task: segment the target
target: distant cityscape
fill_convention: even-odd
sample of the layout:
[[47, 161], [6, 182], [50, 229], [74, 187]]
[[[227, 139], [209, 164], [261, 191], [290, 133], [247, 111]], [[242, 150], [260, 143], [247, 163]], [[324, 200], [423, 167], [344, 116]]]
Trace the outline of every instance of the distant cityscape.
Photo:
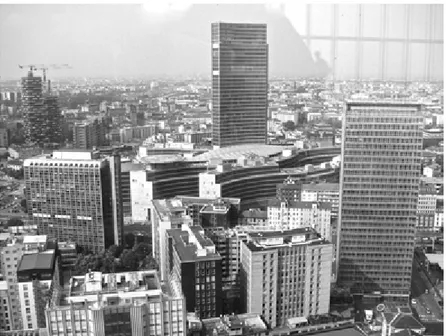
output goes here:
[[212, 67], [210, 78], [170, 79], [52, 79], [49, 74], [60, 68], [71, 68], [68, 64], [19, 64], [24, 76], [20, 79], [0, 82], [0, 335], [47, 335], [54, 336], [95, 335], [205, 336], [260, 335], [443, 335], [444, 119], [443, 83], [369, 80], [338, 81], [324, 78], [269, 78], [267, 24], [215, 22], [210, 26]]

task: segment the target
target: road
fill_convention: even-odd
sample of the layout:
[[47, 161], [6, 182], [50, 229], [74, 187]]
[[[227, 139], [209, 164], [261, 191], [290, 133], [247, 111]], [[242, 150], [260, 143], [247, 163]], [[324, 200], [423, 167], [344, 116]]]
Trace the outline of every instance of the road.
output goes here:
[[[414, 259], [411, 290], [412, 292], [412, 298], [417, 301], [416, 305], [413, 305], [417, 312], [421, 320], [427, 322], [436, 322], [443, 321], [443, 310], [438, 303], [435, 296], [436, 294], [432, 286], [427, 277], [418, 263], [419, 262]], [[429, 308], [430, 312], [427, 312]]]

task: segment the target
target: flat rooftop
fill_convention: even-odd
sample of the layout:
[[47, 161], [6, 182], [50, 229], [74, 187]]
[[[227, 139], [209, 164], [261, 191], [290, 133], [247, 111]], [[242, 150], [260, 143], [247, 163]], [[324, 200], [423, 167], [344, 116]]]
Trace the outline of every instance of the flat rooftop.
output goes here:
[[24, 236], [23, 241], [24, 244], [43, 244], [47, 242], [47, 235], [38, 235], [34, 236], [28, 235], [26, 236]]
[[181, 229], [175, 229], [167, 230], [168, 234], [173, 240], [173, 244], [182, 262], [191, 262], [199, 260], [210, 260], [221, 259], [221, 257], [215, 250], [215, 245], [209, 238], [205, 236], [204, 231], [200, 226], [190, 226], [188, 231]]
[[125, 292], [152, 291], [161, 290], [161, 285], [156, 271], [143, 271], [139, 272], [134, 272], [112, 273], [104, 274], [101, 272], [92, 272], [88, 273], [84, 276], [75, 276], [70, 279], [70, 289], [68, 297], [72, 297], [71, 298], [99, 293], [105, 294], [110, 293]]
[[212, 150], [206, 153], [200, 154], [194, 157], [194, 159], [202, 160], [207, 161], [215, 159], [220, 159], [224, 161], [232, 160], [236, 160], [242, 156], [245, 156], [250, 154], [262, 157], [268, 157], [277, 156], [281, 154], [284, 149], [288, 149], [293, 147], [287, 146], [279, 146], [259, 144], [245, 144], [247, 145], [242, 145], [226, 147], [221, 148]]
[[17, 272], [21, 272], [33, 270], [51, 270], [52, 272], [55, 256], [55, 250], [49, 250], [44, 252], [29, 254], [24, 254], [17, 268]]
[[312, 183], [308, 184], [303, 184], [302, 186], [302, 190], [313, 191], [332, 191], [339, 192], [340, 185], [339, 184], [339, 183]]
[[[312, 209], [313, 205], [316, 203], [319, 209], [331, 210], [332, 206], [331, 203], [327, 202], [307, 201], [288, 201], [287, 203], [287, 207], [291, 208], [308, 209]], [[282, 201], [278, 199], [273, 199], [268, 202], [268, 206], [275, 207], [280, 207], [283, 201]]]
[[307, 228], [299, 228], [283, 231], [259, 231], [249, 232], [248, 234], [251, 239], [246, 243], [247, 247], [253, 252], [268, 250], [272, 248], [277, 248], [279, 247], [300, 245], [305, 244], [309, 245], [324, 244], [331, 244], [324, 239], [320, 237], [314, 229], [306, 227]]

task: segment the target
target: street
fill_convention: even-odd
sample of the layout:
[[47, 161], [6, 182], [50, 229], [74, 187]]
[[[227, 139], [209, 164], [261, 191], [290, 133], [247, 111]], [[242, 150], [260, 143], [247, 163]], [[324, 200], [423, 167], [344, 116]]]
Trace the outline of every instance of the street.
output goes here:
[[[424, 273], [418, 262], [414, 259], [411, 290], [412, 292], [412, 299], [416, 299], [416, 305], [411, 304], [416, 310], [421, 320], [427, 322], [443, 321], [443, 310], [439, 305], [437, 301], [435, 296], [436, 294], [431, 284]], [[426, 289], [428, 291], [426, 294]]]

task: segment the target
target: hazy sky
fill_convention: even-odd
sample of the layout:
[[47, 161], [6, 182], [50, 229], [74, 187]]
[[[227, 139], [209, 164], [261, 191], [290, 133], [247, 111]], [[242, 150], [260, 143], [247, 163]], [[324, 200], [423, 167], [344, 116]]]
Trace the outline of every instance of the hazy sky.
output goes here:
[[[165, 1], [152, 1], [152, 5], [121, 4], [109, 5], [0, 5], [0, 77], [5, 78], [19, 78], [26, 71], [18, 69], [18, 64], [71, 64], [72, 70], [50, 70], [49, 77], [70, 76], [122, 76], [191, 75], [198, 74], [211, 76], [211, 23], [217, 21], [266, 23], [268, 27], [269, 59], [270, 76], [310, 76], [321, 73], [321, 69], [331, 70], [337, 79], [353, 79], [359, 74], [364, 78], [405, 79], [441, 79], [443, 72], [443, 6], [422, 4], [416, 5], [395, 4], [386, 6], [386, 24], [383, 25], [384, 5], [374, 4], [361, 5], [362, 14], [356, 4], [345, 4], [337, 6], [337, 35], [353, 38], [360, 32], [358, 22], [362, 21], [362, 36], [379, 39], [358, 43], [353, 40], [345, 40], [333, 43], [333, 5], [313, 4], [307, 13], [307, 6], [296, 1], [285, 3], [284, 12], [271, 5], [229, 5], [205, 4], [186, 6], [167, 8]], [[325, 38], [312, 39], [308, 47], [299, 34], [308, 34]], [[379, 38], [385, 27], [385, 38], [392, 38], [383, 49]], [[408, 37], [415, 39], [406, 49], [404, 42]]]
[[268, 23], [268, 42], [270, 46], [270, 74], [308, 75], [313, 69], [313, 57], [289, 21], [279, 11], [267, 10], [266, 5], [227, 5], [205, 4], [195, 5], [160, 15], [162, 8], [148, 8], [142, 5], [133, 5], [116, 4], [114, 5], [0, 5], [0, 77], [20, 77], [25, 71], [18, 68], [18, 64], [70, 64], [74, 69], [50, 71], [49, 76], [94, 76], [157, 75], [162, 74], [175, 75], [210, 74], [211, 46], [210, 42], [211, 30], [211, 22], [217, 21], [252, 22]]

